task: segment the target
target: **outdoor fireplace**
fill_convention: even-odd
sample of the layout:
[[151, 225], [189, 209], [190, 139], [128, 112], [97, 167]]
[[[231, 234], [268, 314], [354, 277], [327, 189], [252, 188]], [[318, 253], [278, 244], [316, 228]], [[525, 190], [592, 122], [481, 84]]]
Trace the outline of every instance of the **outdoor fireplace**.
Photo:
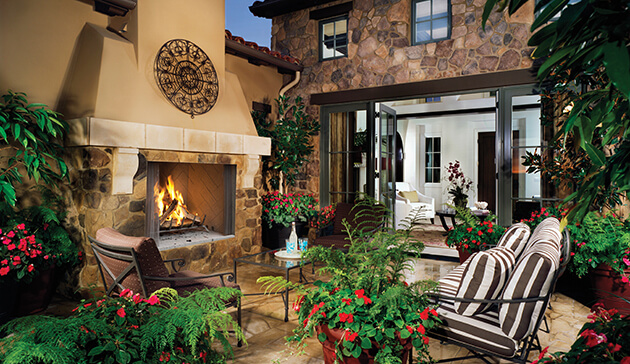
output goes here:
[[160, 250], [168, 249], [209, 242], [233, 237], [235, 228], [234, 219], [236, 187], [236, 165], [189, 163], [149, 162], [147, 172], [147, 208], [146, 219], [147, 234], [155, 239]]

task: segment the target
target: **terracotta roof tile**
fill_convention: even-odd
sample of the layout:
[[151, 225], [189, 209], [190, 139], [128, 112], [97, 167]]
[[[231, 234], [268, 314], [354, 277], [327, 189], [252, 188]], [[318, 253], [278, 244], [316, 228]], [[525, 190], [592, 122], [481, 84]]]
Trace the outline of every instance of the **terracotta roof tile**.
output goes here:
[[248, 41], [241, 37], [233, 35], [230, 31], [226, 29], [225, 34], [226, 39], [232, 40], [247, 46], [285, 61], [298, 65], [300, 64], [300, 60], [296, 58], [283, 54], [279, 52], [270, 50], [268, 47], [260, 46], [257, 43]]

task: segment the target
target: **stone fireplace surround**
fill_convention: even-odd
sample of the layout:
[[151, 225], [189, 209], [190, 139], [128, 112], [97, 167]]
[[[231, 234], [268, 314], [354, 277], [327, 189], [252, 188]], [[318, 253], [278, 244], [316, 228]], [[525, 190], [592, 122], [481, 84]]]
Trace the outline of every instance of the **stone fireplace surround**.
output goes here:
[[112, 227], [122, 233], [135, 236], [146, 236], [147, 170], [148, 162], [193, 163], [235, 165], [236, 170], [234, 235], [221, 240], [162, 251], [163, 258], [181, 257], [187, 260], [187, 268], [201, 273], [229, 269], [234, 258], [261, 251], [261, 207], [259, 197], [262, 191], [262, 179], [260, 167], [260, 157], [270, 153], [270, 139], [261, 137], [124, 122], [89, 117], [71, 120], [68, 144], [70, 157], [70, 176], [73, 187], [71, 211], [75, 213], [87, 260], [79, 275], [79, 287], [87, 287], [94, 284], [100, 285], [100, 275], [86, 235], [95, 236], [97, 230], [103, 227]]

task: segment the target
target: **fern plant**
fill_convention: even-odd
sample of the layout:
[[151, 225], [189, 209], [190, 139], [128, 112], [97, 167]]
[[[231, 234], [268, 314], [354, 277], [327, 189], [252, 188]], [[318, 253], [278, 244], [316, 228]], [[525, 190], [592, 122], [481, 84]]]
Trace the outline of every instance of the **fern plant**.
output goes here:
[[[229, 314], [223, 312], [226, 299], [240, 299], [240, 291], [229, 288], [222, 288], [198, 290], [185, 297], [178, 296], [174, 289], [166, 288], [155, 292], [148, 300], [125, 289], [119, 297], [84, 300], [71, 317], [64, 318], [41, 316], [29, 316], [14, 320], [4, 326], [4, 330], [14, 334], [0, 340], [0, 362], [7, 364], [39, 363], [43, 364], [108, 363], [156, 363], [161, 362], [178, 363], [224, 363], [233, 353], [228, 338], [228, 330], [235, 331], [237, 339], [245, 341], [240, 329]], [[222, 352], [212, 345], [216, 340], [222, 345]]]
[[[385, 221], [386, 208], [370, 199], [365, 199], [358, 203], [361, 212], [357, 213], [357, 219], [365, 222], [352, 229], [346, 220], [344, 224], [349, 233], [348, 252], [319, 246], [311, 247], [302, 254], [306, 260], [326, 263], [320, 271], [331, 279], [326, 282], [319, 280], [311, 287], [286, 281], [281, 277], [263, 277], [258, 280], [268, 292], [279, 291], [289, 287], [297, 291], [297, 297], [293, 307], [298, 316], [298, 326], [288, 341], [302, 347], [306, 338], [317, 332], [319, 341], [334, 340], [327, 333], [329, 329], [341, 330], [342, 339], [335, 342], [337, 358], [348, 357], [358, 358], [364, 350], [372, 349], [376, 351], [374, 363], [401, 363], [401, 353], [404, 347], [414, 346], [420, 360], [429, 360], [427, 331], [433, 328], [438, 322], [436, 311], [431, 307], [428, 298], [422, 293], [435, 287], [435, 282], [430, 281], [406, 282], [404, 272], [413, 268], [412, 259], [425, 248], [421, 242], [411, 237], [410, 229], [397, 231], [386, 227], [391, 225]], [[363, 214], [373, 217], [370, 222]], [[412, 221], [406, 221], [409, 227]]]

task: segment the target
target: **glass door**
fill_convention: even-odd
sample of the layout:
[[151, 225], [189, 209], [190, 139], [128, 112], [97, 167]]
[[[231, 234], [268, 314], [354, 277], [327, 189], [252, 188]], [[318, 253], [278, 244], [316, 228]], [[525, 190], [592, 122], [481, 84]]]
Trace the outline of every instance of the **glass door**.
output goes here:
[[[378, 146], [378, 159], [376, 176], [378, 176], [378, 189], [377, 193], [378, 199], [393, 213], [396, 193], [395, 183], [396, 179], [396, 140], [397, 122], [395, 110], [382, 104], [378, 104], [378, 138], [377, 142]], [[391, 221], [395, 221], [394, 217]]]
[[323, 107], [321, 114], [321, 128], [320, 151], [321, 155], [320, 164], [320, 204], [325, 205], [340, 202], [352, 203], [362, 193], [374, 196], [375, 185], [374, 170], [375, 151], [373, 147], [375, 138], [374, 126], [374, 103], [360, 103], [345, 105]]

